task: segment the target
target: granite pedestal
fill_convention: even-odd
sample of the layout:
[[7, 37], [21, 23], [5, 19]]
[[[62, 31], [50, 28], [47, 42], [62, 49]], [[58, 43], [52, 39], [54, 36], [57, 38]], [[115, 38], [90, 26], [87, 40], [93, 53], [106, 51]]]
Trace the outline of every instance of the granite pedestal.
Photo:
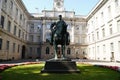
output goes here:
[[50, 61], [46, 61], [45, 65], [41, 72], [42, 73], [79, 73], [80, 71], [81, 70], [77, 69], [76, 62], [74, 61], [67, 60], [69, 61], [65, 60], [48, 60]]

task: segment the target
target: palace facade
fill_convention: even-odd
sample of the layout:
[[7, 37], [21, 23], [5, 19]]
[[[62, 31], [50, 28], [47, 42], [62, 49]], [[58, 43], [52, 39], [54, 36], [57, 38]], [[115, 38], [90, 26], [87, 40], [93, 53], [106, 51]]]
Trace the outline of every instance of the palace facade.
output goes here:
[[120, 61], [120, 0], [101, 0], [88, 15], [87, 18], [87, 27], [88, 31], [87, 34], [88, 32], [87, 38], [89, 45], [87, 51], [88, 49], [89, 56], [88, 54], [89, 59], [103, 60], [112, 61]]
[[[85, 58], [97, 60], [112, 61], [120, 61], [120, 10], [120, 1], [118, 0], [100, 0], [97, 5], [93, 8], [89, 14], [85, 16], [83, 15], [76, 15], [74, 11], [69, 11], [65, 10], [64, 5], [64, 0], [54, 0], [53, 6], [53, 10], [44, 10], [43, 9], [41, 13], [29, 13], [26, 8], [22, 0], [0, 0], [0, 58], [1, 60], [18, 59], [35, 58], [44, 59], [49, 59], [53, 57], [54, 57], [54, 52], [53, 48], [54, 47], [49, 44], [50, 34], [51, 33], [50, 28], [51, 23], [59, 21], [58, 20], [58, 15], [62, 15], [64, 20], [68, 25], [67, 31], [70, 33], [70, 45], [66, 47], [66, 57], [73, 58], [78, 58], [82, 59]], [[61, 46], [59, 46], [59, 49], [58, 54], [62, 54], [60, 50]]]

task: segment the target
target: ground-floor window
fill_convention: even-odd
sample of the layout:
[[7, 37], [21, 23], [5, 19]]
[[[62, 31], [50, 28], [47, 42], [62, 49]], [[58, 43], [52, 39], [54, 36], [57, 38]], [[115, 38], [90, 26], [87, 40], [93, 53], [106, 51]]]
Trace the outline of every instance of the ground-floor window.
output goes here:
[[119, 49], [118, 50], [120, 54], [120, 40], [118, 43], [118, 47]]
[[10, 42], [8, 40], [6, 43], [6, 50], [10, 50], [9, 49]]
[[0, 51], [2, 48], [2, 39], [0, 39]]
[[41, 52], [40, 48], [37, 48], [37, 54], [39, 58], [41, 53]]
[[46, 47], [46, 54], [49, 54], [50, 50], [49, 47]]
[[67, 54], [71, 54], [71, 49], [69, 47], [67, 50]]

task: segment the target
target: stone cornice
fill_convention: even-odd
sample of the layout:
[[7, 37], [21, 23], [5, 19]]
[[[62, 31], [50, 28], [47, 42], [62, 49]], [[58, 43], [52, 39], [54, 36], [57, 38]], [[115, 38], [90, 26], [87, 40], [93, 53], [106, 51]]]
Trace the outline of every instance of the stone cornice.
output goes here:
[[100, 10], [101, 7], [104, 7], [102, 6], [110, 0], [100, 0], [100, 1], [91, 11], [88, 15], [87, 18], [87, 20], [88, 22], [90, 18], [99, 10]]
[[16, 1], [20, 7], [21, 7], [23, 11], [27, 16], [29, 18], [31, 16], [27, 9], [26, 8], [22, 0], [16, 0]]

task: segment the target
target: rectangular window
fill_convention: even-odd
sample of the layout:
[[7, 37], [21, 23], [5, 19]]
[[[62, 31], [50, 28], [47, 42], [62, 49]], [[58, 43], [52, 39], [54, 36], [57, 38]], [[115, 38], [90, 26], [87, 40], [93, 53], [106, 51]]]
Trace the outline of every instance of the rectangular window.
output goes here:
[[3, 29], [4, 27], [4, 16], [1, 16], [1, 25]]
[[118, 50], [119, 52], [118, 53], [120, 54], [120, 40], [118, 43]]
[[33, 34], [34, 30], [34, 24], [30, 24], [30, 32], [32, 32]]
[[97, 32], [97, 38], [99, 41], [99, 32]]
[[101, 22], [105, 21], [104, 20], [104, 14], [105, 13], [101, 12]]
[[20, 39], [21, 35], [21, 30], [19, 28], [18, 36]]
[[103, 27], [102, 32], [102, 36], [105, 37], [105, 29]]
[[18, 45], [18, 54], [20, 50], [20, 45]]
[[30, 35], [30, 41], [33, 42], [33, 35]]
[[120, 32], [120, 20], [118, 20], [117, 23], [118, 32]]
[[94, 34], [92, 34], [92, 38], [93, 42], [95, 39], [94, 38]]
[[110, 43], [111, 51], [112, 53], [114, 50], [114, 44], [112, 43]]
[[7, 29], [9, 33], [11, 30], [11, 23], [12, 22], [8, 21], [8, 26]]
[[119, 0], [115, 0], [115, 5], [117, 8], [119, 4]]
[[20, 14], [20, 20], [22, 20], [22, 14]]
[[10, 8], [12, 11], [13, 7], [13, 2], [11, 0], [10, 4]]
[[40, 37], [39, 35], [37, 41], [40, 42]]
[[107, 46], [103, 45], [103, 54], [107, 53], [106, 52], [106, 47]]
[[40, 58], [40, 48], [37, 48], [37, 53]]
[[110, 35], [113, 34], [112, 25], [111, 23], [109, 26], [109, 31]]
[[24, 31], [22, 34], [22, 38], [24, 39]]
[[18, 15], [18, 9], [16, 7], [16, 17], [15, 15], [16, 19]]
[[16, 44], [14, 42], [13, 44], [13, 54], [15, 52], [15, 48]]
[[97, 53], [99, 56], [99, 46], [97, 46]]
[[34, 48], [30, 47], [30, 56], [32, 56], [33, 49]]
[[0, 51], [2, 48], [2, 39], [0, 37]]
[[7, 0], [5, 0], [5, 3], [7, 3]]
[[9, 50], [10, 42], [8, 40], [6, 43], [6, 50]]
[[108, 15], [110, 19], [111, 17], [111, 6], [108, 6]]
[[14, 35], [16, 35], [17, 30], [15, 25], [14, 27]]

